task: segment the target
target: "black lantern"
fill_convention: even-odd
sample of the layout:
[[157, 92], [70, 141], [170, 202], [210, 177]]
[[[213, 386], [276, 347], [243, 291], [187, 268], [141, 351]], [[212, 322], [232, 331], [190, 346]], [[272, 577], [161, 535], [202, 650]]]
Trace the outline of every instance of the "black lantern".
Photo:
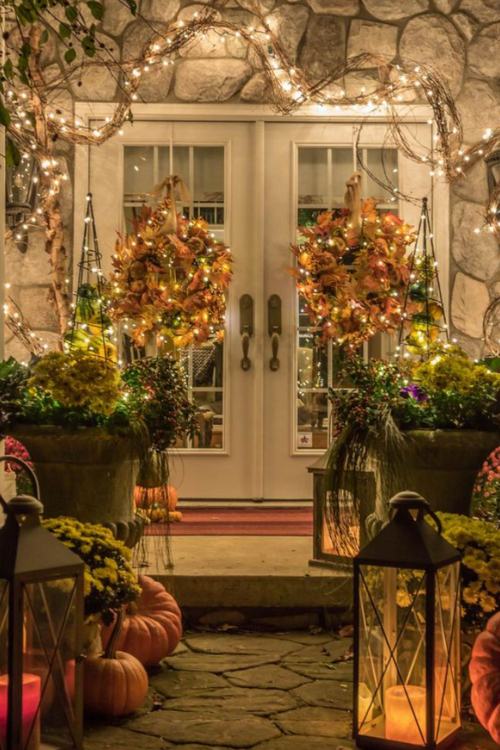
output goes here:
[[7, 225], [12, 230], [17, 248], [22, 252], [26, 252], [28, 245], [28, 222], [32, 217], [36, 208], [39, 180], [37, 163], [34, 156], [24, 153], [19, 164], [7, 167], [6, 184], [6, 203], [5, 212]]
[[7, 518], [0, 531], [0, 750], [37, 750], [41, 748], [82, 748], [82, 665], [80, 660], [83, 616], [83, 562], [39, 523], [43, 505], [33, 497], [19, 496], [7, 502], [0, 500]]
[[[402, 492], [390, 501], [392, 519], [354, 560], [355, 610], [354, 681], [354, 738], [360, 748], [410, 750], [415, 747], [440, 748], [449, 742], [460, 727], [460, 604], [459, 591], [460, 555], [441, 535], [441, 524], [427, 502], [416, 493]], [[426, 513], [431, 515], [437, 526], [437, 531], [424, 519]]]

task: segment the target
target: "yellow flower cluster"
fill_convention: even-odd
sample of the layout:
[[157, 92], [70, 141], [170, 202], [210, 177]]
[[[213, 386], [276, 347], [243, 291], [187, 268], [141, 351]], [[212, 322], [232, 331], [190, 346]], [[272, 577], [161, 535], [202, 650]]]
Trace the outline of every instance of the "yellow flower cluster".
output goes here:
[[111, 531], [100, 525], [82, 523], [70, 517], [60, 517], [44, 520], [44, 526], [56, 535], [58, 539], [85, 561], [85, 616], [100, 614], [106, 622], [112, 617], [112, 612], [128, 602], [135, 600], [140, 593], [137, 577], [132, 568], [130, 550], [121, 542], [115, 539]]
[[55, 351], [50, 352], [43, 357], [34, 365], [29, 383], [30, 388], [39, 388], [54, 399], [65, 408], [74, 409], [88, 408], [93, 412], [107, 416], [114, 411], [119, 395], [120, 375], [116, 366], [80, 351], [76, 350], [66, 353]]
[[500, 532], [493, 523], [450, 513], [438, 513], [443, 525], [443, 535], [451, 544], [462, 552], [462, 614], [466, 623], [479, 625], [485, 617], [500, 609]]

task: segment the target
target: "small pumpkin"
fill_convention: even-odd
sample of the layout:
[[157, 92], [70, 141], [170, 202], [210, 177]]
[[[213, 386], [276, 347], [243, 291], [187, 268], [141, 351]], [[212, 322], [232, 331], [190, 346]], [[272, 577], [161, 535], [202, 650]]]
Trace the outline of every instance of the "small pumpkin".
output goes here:
[[[139, 583], [142, 590], [139, 599], [127, 606], [123, 626], [117, 640], [116, 647], [123, 651], [133, 654], [144, 666], [152, 666], [158, 663], [175, 649], [179, 642], [182, 635], [182, 619], [180, 610], [174, 598], [166, 590], [162, 584], [147, 576], [139, 576]], [[104, 645], [112, 636], [113, 626], [102, 628], [102, 636]]]
[[86, 711], [93, 714], [109, 717], [120, 717], [131, 713], [138, 709], [145, 701], [148, 690], [148, 676], [141, 662], [131, 654], [116, 650], [116, 645], [120, 635], [124, 616], [120, 613], [117, 618], [106, 649], [103, 656], [86, 659], [84, 665], [84, 703]]
[[469, 665], [469, 671], [472, 683], [471, 699], [474, 710], [479, 721], [490, 734], [495, 742], [500, 743], [500, 611], [490, 618], [484, 631], [479, 634], [474, 644]]
[[146, 510], [156, 507], [165, 508], [171, 511], [175, 511], [178, 503], [178, 495], [176, 489], [170, 484], [151, 487], [136, 485], [134, 493], [134, 498], [136, 507]]

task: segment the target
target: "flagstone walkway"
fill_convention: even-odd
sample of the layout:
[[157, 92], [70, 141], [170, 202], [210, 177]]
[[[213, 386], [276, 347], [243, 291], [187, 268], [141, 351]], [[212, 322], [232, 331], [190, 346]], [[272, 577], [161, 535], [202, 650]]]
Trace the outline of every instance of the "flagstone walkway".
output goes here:
[[[185, 750], [227, 750], [231, 748], [256, 748], [260, 750], [350, 750], [355, 747], [351, 739], [352, 664], [351, 640], [326, 633], [293, 632], [280, 634], [215, 633], [188, 633], [176, 653], [151, 675], [151, 687], [146, 706], [133, 716], [114, 725], [92, 722], [86, 733], [85, 750], [163, 750], [180, 746]], [[497, 747], [477, 725], [469, 725], [453, 750], [493, 750]]]

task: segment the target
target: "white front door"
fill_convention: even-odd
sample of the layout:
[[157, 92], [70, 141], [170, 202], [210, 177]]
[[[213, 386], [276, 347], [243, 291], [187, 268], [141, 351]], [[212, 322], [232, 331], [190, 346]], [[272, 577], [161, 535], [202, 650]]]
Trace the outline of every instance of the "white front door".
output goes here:
[[[99, 148], [92, 149], [89, 160], [87, 149], [78, 148], [75, 235], [77, 248], [81, 230], [87, 174], [94, 201], [96, 222], [105, 269], [108, 273], [117, 230], [123, 230], [134, 207], [139, 206], [155, 185], [170, 173], [179, 174], [191, 189], [192, 203], [178, 208], [206, 217], [213, 231], [230, 246], [234, 257], [234, 276], [228, 300], [226, 337], [223, 346], [196, 347], [180, 355], [186, 371], [191, 397], [199, 409], [199, 433], [194, 440], [171, 450], [172, 481], [183, 498], [235, 499], [304, 499], [312, 496], [312, 483], [306, 469], [328, 445], [329, 412], [327, 390], [335, 381], [331, 350], [315, 347], [309, 323], [297, 298], [291, 270], [294, 260], [288, 246], [294, 241], [298, 224], [312, 220], [319, 209], [341, 207], [345, 182], [356, 167], [355, 152], [356, 124], [343, 122], [219, 122], [142, 120], [138, 116], [134, 124]], [[415, 165], [387, 146], [387, 125], [371, 124], [362, 127], [362, 156], [371, 172], [385, 182], [389, 170], [395, 189], [419, 197], [431, 194], [431, 178], [425, 165]], [[366, 178], [365, 194], [379, 196], [383, 207], [400, 211], [407, 221], [417, 223], [419, 212], [418, 203], [405, 203], [396, 192], [388, 197], [374, 180]], [[242, 349], [240, 301], [244, 294], [253, 300], [253, 332], [249, 347], [250, 369], [241, 369]], [[415, 125], [418, 137], [427, 141], [431, 136], [428, 125]]]

